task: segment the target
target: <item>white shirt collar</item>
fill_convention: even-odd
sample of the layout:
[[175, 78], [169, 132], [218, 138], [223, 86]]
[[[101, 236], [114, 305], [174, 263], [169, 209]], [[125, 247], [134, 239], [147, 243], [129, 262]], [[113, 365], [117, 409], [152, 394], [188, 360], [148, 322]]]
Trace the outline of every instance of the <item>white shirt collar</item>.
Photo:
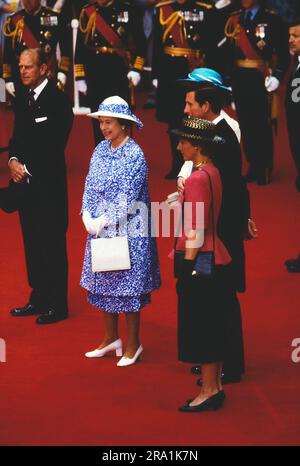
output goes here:
[[241, 137], [241, 133], [240, 129], [239, 124], [235, 119], [231, 117], [222, 109], [219, 116], [215, 118], [212, 122], [215, 124], [218, 124], [223, 118], [235, 133], [238, 140], [240, 143]]
[[34, 99], [37, 100], [39, 96], [44, 89], [48, 83], [48, 79], [46, 78], [42, 83], [33, 90], [34, 92]]

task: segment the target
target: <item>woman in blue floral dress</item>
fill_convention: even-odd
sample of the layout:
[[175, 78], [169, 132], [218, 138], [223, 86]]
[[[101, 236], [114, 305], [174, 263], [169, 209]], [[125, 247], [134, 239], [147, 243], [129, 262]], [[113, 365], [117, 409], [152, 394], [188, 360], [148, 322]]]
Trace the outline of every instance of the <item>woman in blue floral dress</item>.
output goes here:
[[[160, 276], [155, 237], [151, 237], [151, 214], [148, 187], [148, 169], [142, 150], [127, 134], [130, 124], [135, 124], [139, 129], [143, 126], [140, 120], [132, 114], [127, 103], [117, 95], [104, 100], [100, 105], [98, 112], [89, 115], [99, 119], [100, 128], [105, 139], [98, 144], [93, 153], [83, 195], [82, 218], [88, 234], [81, 283], [82, 287], [88, 290], [88, 302], [104, 312], [105, 336], [98, 349], [86, 353], [86, 357], [101, 357], [111, 351], [116, 351], [117, 356], [122, 356], [122, 343], [118, 333], [118, 315], [125, 312], [127, 323], [127, 334], [126, 349], [124, 355], [117, 365], [126, 366], [133, 364], [141, 357], [143, 349], [139, 339], [140, 311], [144, 306], [150, 303], [150, 292], [160, 287]], [[91, 263], [91, 239], [100, 232], [102, 237], [128, 236], [129, 251], [131, 266], [129, 270], [93, 273]]]

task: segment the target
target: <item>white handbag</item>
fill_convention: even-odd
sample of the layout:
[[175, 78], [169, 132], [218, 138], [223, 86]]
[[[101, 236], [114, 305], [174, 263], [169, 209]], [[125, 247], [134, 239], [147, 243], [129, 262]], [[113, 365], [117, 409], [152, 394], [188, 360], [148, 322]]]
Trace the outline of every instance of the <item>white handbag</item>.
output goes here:
[[111, 238], [96, 238], [91, 240], [91, 253], [92, 271], [94, 272], [118, 271], [125, 270], [129, 270], [131, 267], [129, 251], [128, 240], [128, 236], [118, 236]]

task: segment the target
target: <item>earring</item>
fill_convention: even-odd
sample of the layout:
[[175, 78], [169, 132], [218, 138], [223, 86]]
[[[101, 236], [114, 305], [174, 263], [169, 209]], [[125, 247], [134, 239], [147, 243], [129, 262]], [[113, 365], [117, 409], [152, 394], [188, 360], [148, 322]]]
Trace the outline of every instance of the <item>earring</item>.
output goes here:
[[125, 126], [122, 126], [122, 130], [125, 130]]

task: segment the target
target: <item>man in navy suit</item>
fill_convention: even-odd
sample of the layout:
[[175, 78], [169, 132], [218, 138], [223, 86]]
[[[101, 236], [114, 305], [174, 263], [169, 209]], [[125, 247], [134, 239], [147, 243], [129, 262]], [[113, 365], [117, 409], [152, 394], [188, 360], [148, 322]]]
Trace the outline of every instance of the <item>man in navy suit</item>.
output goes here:
[[24, 86], [14, 100], [15, 120], [13, 133], [9, 147], [9, 166], [11, 178], [10, 187], [0, 189], [0, 207], [7, 211], [18, 210], [22, 229], [29, 285], [32, 290], [28, 303], [23, 307], [12, 309], [11, 314], [15, 316], [26, 316], [41, 313], [37, 320], [38, 325], [52, 323], [66, 318], [68, 314], [67, 293], [67, 278], [68, 274], [66, 244], [66, 236], [68, 215], [66, 170], [64, 152], [72, 125], [73, 117], [72, 106], [67, 96], [56, 88], [56, 82], [47, 79], [48, 69], [44, 52], [40, 49], [27, 49], [21, 53], [19, 61], [20, 76]]
[[[290, 145], [291, 150], [295, 163], [297, 171], [296, 186], [297, 191], [300, 192], [300, 18], [291, 23], [289, 30], [289, 38], [290, 52], [294, 57], [295, 61], [292, 73], [287, 87], [286, 96], [286, 107], [287, 123]], [[286, 261], [286, 265], [289, 272], [300, 272], [300, 253], [297, 259], [289, 259]]]

